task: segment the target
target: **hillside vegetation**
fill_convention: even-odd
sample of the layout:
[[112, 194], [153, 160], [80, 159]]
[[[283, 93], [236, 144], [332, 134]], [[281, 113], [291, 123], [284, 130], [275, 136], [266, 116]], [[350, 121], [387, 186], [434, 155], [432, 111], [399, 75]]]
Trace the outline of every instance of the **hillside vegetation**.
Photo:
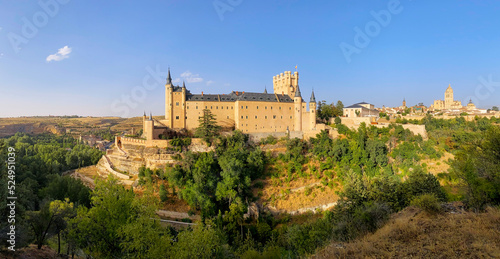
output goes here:
[[[174, 139], [177, 163], [162, 169], [141, 168], [139, 176], [140, 193], [119, 185], [116, 179], [97, 180], [95, 189], [91, 191], [83, 187], [77, 180], [69, 182], [59, 175], [62, 170], [96, 163], [100, 154], [63, 137], [49, 135], [39, 138], [20, 134], [0, 142], [3, 160], [8, 146], [15, 146], [19, 153], [19, 161], [31, 166], [19, 174], [20, 187], [30, 199], [19, 200], [20, 207], [24, 209], [19, 226], [24, 228], [21, 246], [34, 242], [38, 248], [49, 245], [64, 253], [101, 258], [281, 258], [298, 258], [313, 255], [330, 244], [339, 244], [344, 248], [368, 238], [370, 234], [390, 226], [397, 216], [409, 213], [407, 207], [411, 205], [423, 209], [426, 214], [415, 214], [408, 224], [420, 218], [422, 226], [435, 226], [424, 219], [452, 219], [444, 204], [450, 201], [463, 201], [464, 215], [472, 215], [463, 222], [487, 215], [483, 223], [493, 231], [497, 231], [497, 211], [489, 207], [500, 205], [500, 132], [496, 118], [489, 119], [481, 118], [468, 122], [461, 118], [443, 121], [428, 117], [411, 123], [425, 124], [430, 139], [425, 140], [394, 124], [386, 128], [378, 128], [362, 124], [357, 130], [351, 130], [341, 124], [335, 125], [341, 137], [333, 139], [324, 131], [309, 140], [268, 138], [259, 143], [250, 142], [247, 135], [237, 131], [229, 135], [204, 137], [214, 151], [197, 153], [185, 151], [190, 139]], [[306, 196], [332, 195], [337, 203], [332, 209], [293, 216], [262, 211], [255, 218], [244, 216], [253, 201], [269, 207], [292, 198], [299, 182], [309, 184], [299, 192]], [[202, 217], [193, 227], [179, 230], [161, 225], [155, 212], [167, 202], [180, 198], [190, 206], [189, 214], [198, 214]], [[478, 247], [486, 252], [490, 244], [479, 237], [472, 247], [446, 249], [445, 254], [464, 253]], [[442, 170], [437, 173], [426, 163], [447, 163], [448, 172]], [[283, 152], [264, 151], [265, 145], [283, 145]], [[72, 196], [67, 187], [81, 188], [82, 196]], [[3, 186], [7, 177], [7, 169], [3, 166], [0, 170]], [[26, 190], [36, 184], [35, 195], [29, 196]], [[436, 234], [429, 236], [429, 244], [441, 237]], [[283, 195], [265, 193], [273, 188]], [[333, 250], [333, 254], [342, 257], [349, 255]], [[3, 206], [0, 211], [4, 218], [8, 210]], [[392, 252], [391, 248], [381, 249], [382, 258], [384, 251]], [[495, 255], [495, 247], [491, 246], [491, 254]], [[473, 214], [487, 210], [487, 214]], [[34, 177], [23, 172], [30, 171]], [[407, 251], [418, 251], [409, 247]]]

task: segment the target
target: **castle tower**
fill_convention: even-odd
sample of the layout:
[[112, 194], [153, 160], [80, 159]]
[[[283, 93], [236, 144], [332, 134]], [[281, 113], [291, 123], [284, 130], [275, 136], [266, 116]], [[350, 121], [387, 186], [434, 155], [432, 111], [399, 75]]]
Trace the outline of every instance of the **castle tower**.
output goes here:
[[170, 128], [173, 128], [173, 121], [172, 117], [173, 115], [172, 110], [173, 106], [172, 104], [173, 94], [173, 90], [172, 79], [170, 73], [170, 67], [168, 70], [168, 76], [166, 80], [165, 91], [165, 114], [166, 126]]
[[180, 116], [179, 120], [180, 122], [180, 128], [186, 128], [186, 105], [186, 94], [187, 90], [186, 89], [185, 82], [183, 82], [183, 85], [181, 91], [181, 102], [182, 104], [180, 108]]
[[150, 116], [149, 119], [145, 120], [144, 133], [145, 136], [147, 140], [153, 140], [154, 124], [154, 122], [152, 118], [152, 114], [150, 112]]
[[300, 90], [298, 85], [297, 85], [294, 97], [294, 106], [295, 110], [294, 119], [294, 131], [302, 131], [302, 99]]
[[309, 104], [310, 116], [310, 123], [311, 127], [310, 129], [312, 130], [316, 128], [316, 101], [314, 93], [314, 91], [313, 89], [311, 96]]
[[445, 109], [449, 109], [453, 107], [452, 106], [454, 102], [453, 89], [451, 87], [451, 83], [447, 89], [446, 88], [445, 95]]
[[284, 71], [286, 72], [280, 74], [273, 77], [273, 85], [274, 93], [277, 94], [286, 94], [291, 97], [295, 96], [295, 93], [297, 89], [298, 85], [299, 75], [297, 71], [292, 74], [292, 72], [290, 71]]
[[402, 104], [403, 109], [404, 108], [408, 107], [406, 105], [405, 97]]

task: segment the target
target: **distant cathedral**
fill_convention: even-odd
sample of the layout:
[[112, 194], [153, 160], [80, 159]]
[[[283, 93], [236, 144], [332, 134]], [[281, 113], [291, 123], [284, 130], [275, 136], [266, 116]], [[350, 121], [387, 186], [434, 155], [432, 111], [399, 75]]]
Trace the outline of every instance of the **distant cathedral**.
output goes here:
[[462, 108], [462, 105], [460, 101], [455, 101], [454, 98], [454, 94], [450, 84], [449, 86], [445, 92], [445, 97], [444, 101], [442, 100], [435, 100], [433, 106], [431, 107], [435, 110], [452, 109], [458, 109]]
[[266, 88], [262, 93], [233, 91], [227, 94], [193, 94], [184, 86], [173, 86], [169, 68], [165, 89], [165, 119], [154, 122], [151, 115], [149, 119], [144, 116], [144, 134], [147, 139], [158, 139], [164, 128], [177, 129], [195, 130], [199, 125], [199, 119], [203, 114], [203, 110], [207, 109], [214, 114], [218, 124], [226, 128], [232, 128], [248, 133], [287, 132], [293, 131], [300, 132], [312, 131], [316, 130], [316, 111], [317, 105], [313, 90], [308, 104], [303, 100], [298, 82], [299, 76], [298, 72], [285, 71], [285, 72], [273, 77], [273, 87], [274, 93], [268, 93]]

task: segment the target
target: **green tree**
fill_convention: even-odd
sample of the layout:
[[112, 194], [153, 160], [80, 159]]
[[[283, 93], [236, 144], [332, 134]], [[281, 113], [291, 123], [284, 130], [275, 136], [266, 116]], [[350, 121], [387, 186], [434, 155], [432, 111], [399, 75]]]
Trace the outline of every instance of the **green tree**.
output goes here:
[[161, 183], [159, 192], [160, 200], [163, 202], [167, 201], [168, 197], [168, 194], [166, 189], [164, 185], [162, 184]]
[[220, 129], [222, 128], [218, 125], [216, 120], [215, 115], [212, 114], [210, 110], [204, 108], [203, 112], [203, 116], [199, 117], [199, 126], [196, 130], [195, 132], [195, 136], [204, 139], [207, 143], [211, 143], [214, 137], [218, 135], [219, 135]]
[[[69, 200], [63, 201], [58, 200], [48, 203], [46, 203], [42, 206], [40, 211], [32, 211], [28, 212], [28, 216], [27, 220], [33, 232], [35, 241], [35, 242], [40, 250], [51, 231], [51, 227], [57, 222], [59, 223], [56, 229], [58, 236], [58, 240], [60, 240], [59, 234], [63, 227], [60, 227], [64, 224], [60, 223], [64, 218], [70, 216], [74, 211], [73, 203], [70, 203]], [[59, 252], [60, 250], [60, 242], [59, 243]]]
[[183, 231], [177, 235], [177, 241], [174, 246], [170, 257], [173, 258], [185, 259], [198, 258], [223, 258], [227, 250], [221, 238], [219, 237], [214, 229], [208, 226], [196, 225], [192, 231]]
[[332, 105], [326, 104], [326, 101], [322, 100], [324, 101], [319, 102], [318, 105], [317, 114], [317, 118], [322, 122], [328, 122], [330, 118], [334, 117], [334, 110]]
[[167, 244], [171, 238], [154, 219], [159, 217], [155, 214], [158, 200], [153, 198], [150, 193], [145, 193], [140, 199], [135, 197], [133, 191], [127, 190], [119, 184], [117, 179], [111, 178], [105, 181], [97, 181], [96, 186], [92, 194], [92, 207], [88, 209], [80, 207], [75, 218], [70, 221], [70, 237], [84, 252], [93, 257], [100, 258], [119, 258], [135, 257], [136, 254], [143, 258], [157, 258], [148, 255], [161, 253], [166, 246], [154, 247], [159, 244]]
[[496, 205], [500, 204], [500, 129], [497, 127], [490, 127], [488, 130], [482, 133], [480, 138], [464, 146], [457, 154], [451, 165], [453, 174], [464, 182], [467, 190], [465, 199], [465, 203], [470, 207], [477, 210], [481, 210], [488, 204]]
[[339, 100], [338, 100], [335, 106], [336, 110], [336, 114], [335, 112], [334, 116], [337, 117], [343, 116], [343, 112], [344, 104]]

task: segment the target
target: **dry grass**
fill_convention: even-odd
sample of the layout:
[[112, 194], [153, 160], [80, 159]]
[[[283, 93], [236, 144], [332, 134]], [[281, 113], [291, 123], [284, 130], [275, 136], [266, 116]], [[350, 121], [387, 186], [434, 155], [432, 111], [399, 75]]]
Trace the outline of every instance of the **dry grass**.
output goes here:
[[317, 254], [314, 258], [445, 258], [500, 258], [500, 209], [490, 208], [484, 213], [463, 212], [459, 213], [448, 213], [432, 216], [413, 207], [409, 207], [396, 215], [383, 227], [377, 231], [351, 243], [332, 244]]
[[[59, 258], [68, 258], [64, 255], [58, 255], [56, 251], [45, 245], [40, 249], [37, 249], [36, 245], [28, 245], [30, 246], [24, 248], [18, 249], [17, 248], [15, 252], [1, 251], [0, 254], [0, 258], [11, 259], [17, 258], [28, 259], [35, 259], [50, 258], [54, 259]], [[75, 256], [75, 258], [79, 258], [81, 257]]]
[[21, 118], [0, 118], [0, 137], [10, 136], [15, 134], [17, 132], [21, 132], [33, 134], [40, 134], [46, 132], [51, 132], [55, 134], [63, 134], [67, 130], [75, 135], [83, 134], [97, 130], [112, 128], [112, 130], [120, 131], [129, 130], [133, 127], [136, 129], [142, 128], [142, 117], [132, 118], [128, 119], [116, 117], [91, 117], [73, 118], [51, 117], [23, 117]]

